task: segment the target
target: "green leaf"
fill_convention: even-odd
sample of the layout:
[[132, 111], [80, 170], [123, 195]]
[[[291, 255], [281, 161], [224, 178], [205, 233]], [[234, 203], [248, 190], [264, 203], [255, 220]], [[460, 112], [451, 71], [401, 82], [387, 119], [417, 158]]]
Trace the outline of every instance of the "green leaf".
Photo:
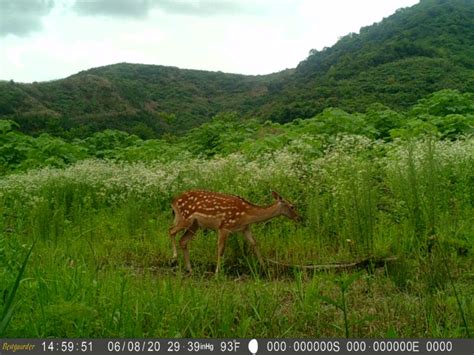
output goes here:
[[334, 306], [340, 310], [344, 310], [343, 309], [342, 305], [338, 302], [330, 298], [323, 295], [317, 295], [318, 298], [323, 301]]
[[14, 285], [9, 295], [4, 307], [0, 324], [0, 336], [4, 336], [3, 335], [8, 325], [13, 314], [13, 308], [14, 310], [13, 302], [21, 280], [30, 256], [35, 245], [37, 241], [35, 241], [30, 248], [24, 260], [16, 278]]

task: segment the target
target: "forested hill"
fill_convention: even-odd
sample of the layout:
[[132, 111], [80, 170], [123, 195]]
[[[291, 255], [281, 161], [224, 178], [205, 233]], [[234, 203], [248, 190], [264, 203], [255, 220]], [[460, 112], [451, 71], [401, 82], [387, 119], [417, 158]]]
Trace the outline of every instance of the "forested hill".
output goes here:
[[123, 130], [149, 139], [165, 132], [183, 132], [207, 121], [219, 112], [236, 110], [246, 113], [255, 108], [246, 104], [251, 96], [264, 95], [267, 84], [282, 74], [258, 77], [193, 70], [187, 70], [164, 66], [121, 63], [87, 70], [61, 80], [41, 83], [19, 84], [8, 82], [0, 82], [0, 118], [9, 118], [20, 124], [22, 130], [31, 133], [36, 133], [46, 130], [57, 134], [64, 130], [74, 131], [72, 135], [82, 137], [107, 128]]
[[361, 29], [359, 34], [349, 34], [338, 41], [333, 47], [311, 52], [308, 58], [293, 69], [269, 75], [251, 76], [182, 69], [153, 65], [129, 64], [124, 63], [91, 69], [61, 80], [28, 84], [0, 81], [0, 118], [16, 120], [23, 131], [34, 134], [47, 131], [54, 134], [72, 136], [85, 136], [106, 128], [120, 129], [149, 138], [168, 132], [179, 133], [201, 124], [219, 112], [234, 111], [245, 117], [254, 116], [279, 122], [287, 122], [297, 118], [311, 117], [325, 108], [335, 106], [351, 111], [362, 111], [373, 102], [379, 102], [396, 109], [404, 109], [429, 93], [445, 88], [474, 92], [474, 0], [422, 0], [418, 5], [400, 10], [379, 23]]
[[474, 0], [422, 0], [419, 4], [409, 8], [400, 9], [393, 15], [374, 25], [361, 28], [359, 34], [351, 33], [342, 38], [333, 46], [320, 51], [312, 51], [307, 59], [299, 63], [291, 80], [274, 95], [278, 108], [275, 107], [275, 102], [269, 103], [267, 112], [274, 120], [284, 122], [299, 117], [308, 117], [328, 106], [338, 106], [347, 110], [361, 111], [374, 102], [381, 102], [393, 108], [402, 109], [412, 104], [421, 97], [438, 90], [446, 88], [454, 88], [464, 91], [474, 91]]

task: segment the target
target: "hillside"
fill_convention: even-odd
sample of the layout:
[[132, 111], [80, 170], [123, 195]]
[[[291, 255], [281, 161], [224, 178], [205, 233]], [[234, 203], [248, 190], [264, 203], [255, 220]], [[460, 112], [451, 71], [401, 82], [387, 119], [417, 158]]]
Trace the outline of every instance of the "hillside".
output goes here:
[[250, 76], [184, 69], [154, 65], [120, 63], [84, 71], [61, 80], [40, 83], [22, 84], [11, 82], [0, 82], [0, 118], [14, 119], [26, 132], [35, 133], [46, 131], [53, 133], [60, 133], [64, 130], [73, 130], [73, 136], [86, 136], [93, 132], [109, 128], [124, 130], [148, 138], [167, 132], [182, 132], [192, 127], [198, 126], [220, 112], [227, 111], [251, 112], [255, 107], [250, 103], [253, 98], [266, 95], [268, 86], [273, 82], [280, 81], [291, 71], [264, 76]]
[[340, 39], [334, 46], [318, 51], [312, 50], [309, 57], [298, 65], [290, 82], [275, 93], [274, 97], [278, 102], [269, 103], [267, 112], [273, 120], [284, 122], [289, 121], [297, 117], [309, 117], [329, 106], [338, 106], [351, 111], [363, 110], [369, 103], [380, 102], [394, 108], [406, 108], [421, 97], [438, 90], [446, 88], [454, 88], [466, 91], [474, 91], [474, 2], [465, 0], [422, 0], [419, 4], [409, 8], [400, 9], [393, 15], [374, 25], [361, 28], [359, 34], [351, 33]]
[[277, 122], [289, 122], [296, 118], [308, 118], [328, 107], [336, 106], [352, 112], [364, 110], [370, 104], [378, 102], [396, 109], [405, 109], [421, 98], [435, 91], [447, 88], [474, 93], [474, 2], [465, 0], [423, 0], [420, 4], [401, 10], [377, 24], [362, 28], [359, 34], [348, 34], [332, 47], [319, 51], [312, 50], [309, 56], [294, 69], [263, 76], [250, 76], [184, 69], [154, 65], [129, 64], [123, 63], [87, 70], [61, 80], [28, 84], [0, 82], [0, 118], [16, 120], [24, 132], [35, 134], [45, 132], [72, 137], [83, 137], [107, 128], [124, 130], [146, 138], [158, 136], [167, 132], [181, 133], [210, 120], [212, 116], [223, 111], [235, 111], [246, 117], [255, 116], [263, 120], [270, 119]]

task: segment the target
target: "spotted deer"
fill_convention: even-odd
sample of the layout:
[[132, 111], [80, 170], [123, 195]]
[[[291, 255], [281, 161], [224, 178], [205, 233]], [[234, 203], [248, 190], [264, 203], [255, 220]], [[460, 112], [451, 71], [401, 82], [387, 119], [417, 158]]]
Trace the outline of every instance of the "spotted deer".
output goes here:
[[293, 205], [284, 199], [276, 192], [272, 192], [275, 202], [268, 206], [257, 206], [238, 196], [201, 190], [191, 190], [184, 193], [174, 199], [172, 203], [175, 218], [174, 224], [169, 230], [173, 252], [173, 260], [177, 259], [177, 253], [175, 235], [182, 230], [186, 230], [179, 242], [183, 252], [186, 269], [190, 272], [192, 271], [189, 255], [188, 244], [199, 227], [216, 230], [218, 234], [218, 245], [216, 273], [218, 273], [225, 246], [226, 240], [230, 233], [237, 232], [242, 232], [250, 244], [260, 263], [265, 264], [250, 229], [251, 224], [265, 221], [273, 218], [282, 215], [294, 220], [300, 219]]

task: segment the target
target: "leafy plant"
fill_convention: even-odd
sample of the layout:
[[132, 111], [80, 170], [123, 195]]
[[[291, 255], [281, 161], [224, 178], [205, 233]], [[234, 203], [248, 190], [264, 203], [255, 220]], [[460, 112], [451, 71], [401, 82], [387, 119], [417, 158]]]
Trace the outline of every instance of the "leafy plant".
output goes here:
[[36, 243], [35, 241], [28, 251], [22, 264], [19, 270], [13, 286], [8, 292], [8, 296], [4, 305], [0, 320], [0, 336], [4, 335], [11, 319], [15, 308], [14, 300], [26, 267], [30, 256]]
[[337, 324], [331, 324], [336, 328], [344, 332], [346, 338], [350, 338], [350, 329], [351, 323], [349, 320], [349, 312], [347, 302], [347, 294], [349, 289], [352, 284], [362, 276], [362, 272], [357, 272], [359, 273], [347, 274], [339, 277], [335, 279], [335, 283], [338, 285], [340, 292], [340, 299], [333, 299], [323, 295], [317, 295], [321, 300], [335, 307], [342, 312], [343, 316], [344, 328], [340, 328]]

